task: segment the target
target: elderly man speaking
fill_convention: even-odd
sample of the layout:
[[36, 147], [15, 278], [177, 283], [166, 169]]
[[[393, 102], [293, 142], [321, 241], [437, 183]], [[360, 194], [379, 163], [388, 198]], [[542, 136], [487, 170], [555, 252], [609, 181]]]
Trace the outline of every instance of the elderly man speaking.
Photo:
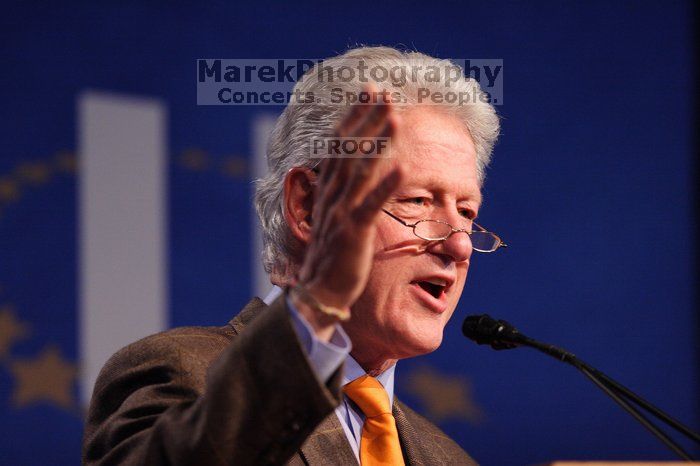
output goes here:
[[[460, 299], [473, 251], [492, 252], [504, 245], [498, 237], [475, 222], [482, 201], [480, 187], [500, 127], [496, 113], [474, 80], [448, 81], [448, 75], [434, 70], [454, 69], [452, 62], [384, 47], [362, 47], [327, 60], [310, 71], [295, 85], [295, 95], [305, 96], [304, 101], [291, 101], [277, 121], [268, 149], [269, 175], [258, 181], [255, 200], [264, 236], [263, 261], [275, 287], [269, 297], [254, 299], [224, 327], [178, 328], [143, 339], [117, 352], [104, 366], [95, 387], [85, 429], [83, 462], [92, 465], [261, 465], [265, 464], [324, 465], [419, 465], [474, 464], [473, 460], [442, 431], [393, 397], [396, 361], [432, 352], [441, 344], [444, 329]], [[371, 156], [319, 157], [313, 147], [318, 138], [389, 141], [389, 153]], [[356, 72], [353, 79], [332, 79], [334, 72], [362, 67], [412, 70], [398, 79], [368, 81]], [[443, 98], [449, 91], [474, 97], [468, 101]]]

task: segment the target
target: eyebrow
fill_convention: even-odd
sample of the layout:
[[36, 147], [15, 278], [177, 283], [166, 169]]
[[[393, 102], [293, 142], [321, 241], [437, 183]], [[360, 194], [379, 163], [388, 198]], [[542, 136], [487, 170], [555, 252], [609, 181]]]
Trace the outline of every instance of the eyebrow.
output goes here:
[[[423, 189], [427, 191], [436, 191], [442, 194], [449, 192], [444, 185], [440, 183], [441, 179], [433, 176], [427, 176], [427, 177], [415, 180], [404, 187], [407, 189]], [[480, 208], [483, 203], [483, 196], [480, 188], [475, 191], [470, 189], [465, 193], [457, 193], [456, 198], [457, 202], [468, 200], [477, 202], [477, 207]], [[432, 184], [432, 188], [427, 187]]]

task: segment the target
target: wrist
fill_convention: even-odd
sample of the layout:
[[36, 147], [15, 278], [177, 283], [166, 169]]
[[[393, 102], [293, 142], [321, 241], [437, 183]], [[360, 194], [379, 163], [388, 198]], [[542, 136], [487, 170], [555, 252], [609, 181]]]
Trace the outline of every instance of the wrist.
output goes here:
[[350, 310], [349, 306], [338, 306], [321, 292], [310, 287], [297, 283], [290, 288], [291, 293], [298, 301], [302, 302], [311, 308], [324, 320], [328, 317], [335, 321], [347, 321], [350, 317]]
[[318, 309], [307, 296], [303, 296], [304, 292], [289, 286], [287, 290], [288, 296], [296, 310], [306, 321], [312, 329], [318, 339], [325, 342], [329, 342], [335, 332], [336, 326], [339, 320], [336, 316], [330, 315], [323, 312]]

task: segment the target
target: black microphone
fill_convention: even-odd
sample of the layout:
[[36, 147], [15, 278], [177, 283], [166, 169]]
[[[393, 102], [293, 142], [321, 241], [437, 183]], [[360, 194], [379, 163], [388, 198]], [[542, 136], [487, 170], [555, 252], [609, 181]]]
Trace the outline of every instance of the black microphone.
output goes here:
[[486, 314], [469, 316], [465, 318], [462, 328], [463, 334], [468, 338], [481, 345], [486, 344], [497, 350], [512, 349], [521, 346], [527, 346], [532, 347], [560, 360], [575, 365], [578, 361], [575, 355], [553, 345], [542, 343], [526, 336], [521, 333], [512, 325], [506, 321], [502, 320], [497, 320]]
[[465, 319], [462, 327], [462, 331], [465, 336], [480, 345], [487, 344], [496, 350], [511, 349], [518, 346], [518, 341], [519, 332], [510, 324], [503, 320], [496, 320], [485, 314], [469, 316]]
[[627, 401], [631, 401], [682, 434], [700, 444], [700, 435], [622, 385], [578, 358], [573, 354], [556, 346], [540, 342], [522, 334], [511, 324], [503, 320], [496, 320], [487, 314], [469, 316], [464, 320], [462, 331], [465, 336], [480, 345], [488, 344], [494, 349], [498, 350], [511, 349], [521, 346], [526, 346], [534, 348], [559, 360], [574, 366], [667, 446], [682, 458], [688, 461], [692, 461], [691, 457], [675, 442], [648, 419], [637, 409]]

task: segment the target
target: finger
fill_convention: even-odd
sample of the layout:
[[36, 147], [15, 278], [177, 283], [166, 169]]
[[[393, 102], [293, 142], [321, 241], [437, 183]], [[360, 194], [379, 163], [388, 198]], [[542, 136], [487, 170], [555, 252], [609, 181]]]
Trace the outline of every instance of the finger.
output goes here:
[[[378, 161], [375, 157], [363, 160], [353, 157], [329, 159], [323, 164], [319, 185], [315, 217], [325, 217], [341, 197], [344, 204], [343, 208], [349, 210], [357, 204], [357, 199], [361, 198], [376, 182], [376, 177], [371, 176]], [[370, 105], [355, 104], [336, 131], [336, 135], [343, 137], [349, 137], [366, 134], [371, 137], [378, 135], [387, 136], [393, 133], [393, 124], [390, 117], [391, 108], [385, 103], [375, 103]], [[364, 87], [364, 91], [376, 95], [376, 87], [372, 85]]]
[[[376, 103], [368, 105], [355, 104], [350, 116], [345, 119], [337, 133], [338, 137], [346, 138], [361, 137], [373, 137], [377, 134], [381, 134], [385, 130], [390, 112], [390, 107], [385, 104], [380, 104]], [[347, 160], [337, 166], [341, 177], [344, 180], [351, 177], [357, 162], [353, 160]], [[368, 86], [364, 89], [376, 95], [376, 88], [373, 86]], [[351, 156], [355, 154], [342, 154], [345, 156]]]
[[351, 158], [335, 159], [336, 165], [336, 169], [333, 174], [319, 194], [318, 201], [318, 210], [316, 211], [316, 218], [322, 219], [317, 223], [319, 230], [319, 235], [331, 228], [337, 217], [336, 213], [341, 212], [348, 212], [355, 205], [348, 203], [346, 194], [348, 187], [357, 176], [350, 176], [357, 171], [358, 160]]
[[[365, 143], [368, 139], [373, 140], [373, 144], [378, 144], [378, 138], [385, 138], [394, 133], [394, 126], [391, 107], [386, 104], [376, 104], [373, 112], [370, 112], [365, 119], [353, 133], [360, 144]], [[345, 192], [352, 198], [357, 198], [353, 194], [357, 192], [358, 188], [366, 184], [365, 181], [374, 170], [382, 154], [377, 153], [359, 157], [353, 164], [353, 171], [349, 173], [350, 181]], [[379, 145], [374, 146], [379, 150]]]
[[380, 172], [379, 167], [379, 163], [382, 159], [375, 155], [374, 157], [357, 160], [353, 168], [351, 175], [346, 183], [343, 191], [341, 194], [343, 200], [350, 208], [354, 207], [377, 185]]
[[321, 213], [326, 210], [326, 206], [330, 203], [332, 199], [337, 198], [342, 189], [339, 172], [341, 170], [340, 165], [345, 162], [341, 159], [332, 159], [332, 163], [327, 166], [328, 170], [323, 178], [323, 182], [319, 184], [317, 192], [317, 199], [316, 203], [319, 208]]
[[370, 105], [365, 106], [370, 108], [367, 112], [363, 114], [363, 118], [354, 122], [354, 126], [347, 128], [347, 137], [372, 137], [384, 126], [392, 108], [390, 104], [380, 103], [375, 103]]
[[328, 177], [324, 180], [323, 184], [319, 186], [317, 197], [318, 215], [325, 216], [327, 211], [337, 200], [342, 194], [348, 182], [352, 168], [353, 159], [345, 158], [333, 158], [331, 163]]
[[346, 176], [349, 169], [347, 166], [348, 161], [341, 157], [327, 156], [322, 163], [321, 176], [319, 182], [321, 189], [331, 184], [333, 179], [339, 176], [342, 178]]
[[354, 209], [353, 214], [356, 221], [361, 225], [371, 223], [379, 212], [380, 209], [389, 197], [396, 189], [401, 181], [402, 175], [401, 169], [397, 167], [384, 177], [376, 187], [368, 193], [364, 200], [358, 207]]
[[[358, 205], [357, 199], [376, 185], [376, 180], [379, 172], [374, 168], [372, 172], [360, 173], [367, 165], [363, 164], [366, 161], [353, 158], [342, 159], [344, 168], [339, 168], [327, 185], [325, 190], [320, 195], [318, 202], [320, 206], [315, 216], [322, 219], [317, 223], [320, 235], [332, 228], [339, 216], [344, 216]], [[352, 177], [347, 175], [348, 169], [353, 173]], [[348, 195], [349, 190], [352, 194]]]
[[385, 124], [377, 134], [377, 137], [392, 137], [396, 130], [396, 121], [395, 114], [392, 109], [387, 116]]
[[[373, 105], [364, 104], [357, 102], [351, 106], [349, 111], [346, 116], [343, 117], [336, 128], [336, 134], [341, 137], [346, 137], [353, 134], [353, 130], [362, 122], [373, 109]], [[376, 88], [371, 84], [362, 87], [361, 93], [367, 93], [370, 95], [376, 95]]]
[[[331, 191], [333, 195], [339, 194], [337, 188], [341, 186], [346, 187], [356, 187], [361, 180], [353, 181], [359, 177], [364, 178], [366, 174], [377, 162], [377, 157], [359, 157], [355, 154], [347, 153], [349, 154], [341, 154], [340, 159], [335, 159], [332, 163], [333, 169], [328, 171], [323, 178], [323, 183], [332, 188], [327, 191], [330, 195]], [[381, 126], [372, 129], [372, 133], [381, 135], [393, 133], [393, 124], [391, 119], [381, 116]], [[360, 139], [374, 138], [375, 136], [364, 136]], [[347, 191], [347, 188], [343, 191]]]
[[[380, 161], [390, 155], [388, 152], [383, 154], [377, 153], [356, 162], [353, 168], [353, 171], [344, 191], [343, 194], [350, 206], [355, 206], [358, 200], [363, 198], [367, 193], [376, 183], [378, 167]], [[395, 124], [392, 118], [388, 118], [385, 122], [384, 126], [379, 132], [377, 138], [389, 138], [393, 133]], [[388, 146], [384, 151], [389, 151], [391, 146]]]
[[335, 130], [335, 134], [341, 137], [346, 137], [351, 134], [352, 129], [359, 125], [361, 121], [365, 119], [367, 113], [371, 111], [371, 107], [367, 105], [357, 104], [353, 104], [346, 115], [341, 119]]
[[388, 117], [392, 108], [390, 104], [382, 103], [377, 103], [372, 105], [372, 110], [366, 114], [366, 116], [353, 130], [352, 135], [362, 137], [372, 137], [378, 134], [381, 129], [386, 125]]
[[338, 160], [330, 157], [325, 157], [321, 162], [320, 167], [320, 171], [319, 186], [325, 186], [332, 177], [334, 173], [337, 168]]
[[377, 87], [371, 83], [365, 86], [361, 92], [369, 95], [369, 104], [357, 103], [353, 105], [355, 112], [351, 113], [350, 118], [343, 122], [341, 136], [350, 137], [357, 135], [362, 137], [366, 134], [371, 135], [371, 133], [366, 133], [366, 129], [378, 125], [390, 110], [390, 104], [385, 95], [380, 96]]

